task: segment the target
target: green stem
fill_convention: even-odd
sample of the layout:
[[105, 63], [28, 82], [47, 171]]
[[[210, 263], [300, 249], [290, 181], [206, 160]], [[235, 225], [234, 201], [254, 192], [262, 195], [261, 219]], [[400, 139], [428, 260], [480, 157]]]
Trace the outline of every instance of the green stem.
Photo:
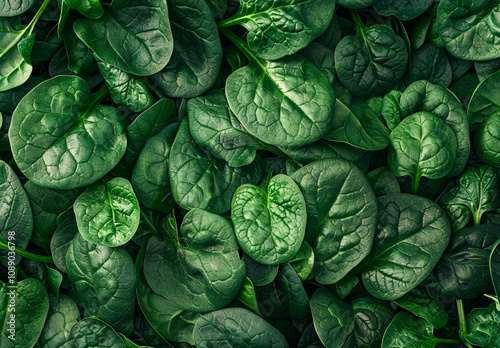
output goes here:
[[459, 320], [459, 336], [465, 346], [469, 348], [473, 348], [472, 347], [464, 338], [467, 333], [467, 327], [465, 313], [463, 305], [463, 301], [461, 299], [457, 299], [459, 300], [456, 300]]
[[36, 261], [48, 263], [53, 263], [53, 261], [51, 257], [32, 253], [30, 252], [19, 249], [16, 246], [14, 250], [12, 250], [9, 246], [6, 240], [2, 238], [0, 240], [0, 249], [11, 251], [14, 251], [17, 255]]
[[287, 159], [291, 159], [288, 155], [279, 149], [266, 143], [263, 142], [259, 140], [258, 139], [259, 145], [261, 145], [263, 149], [272, 153], [282, 158]]
[[157, 234], [158, 234], [157, 230], [156, 229], [151, 223], [148, 218], [144, 215], [143, 211], [141, 209], [140, 213], [141, 221], [142, 221], [147, 225], [149, 229], [153, 231]]
[[420, 176], [414, 176], [416, 177], [412, 177], [412, 193], [415, 195], [419, 194], [418, 193], [418, 189], [420, 178]]
[[481, 220], [481, 214], [480, 216], [479, 212], [476, 212], [474, 213], [473, 214], [474, 225], [476, 226], [479, 225]]
[[463, 342], [459, 340], [453, 339], [445, 339], [437, 338], [436, 341], [437, 343], [441, 343], [458, 344], [463, 344]]
[[360, 18], [358, 13], [355, 11], [349, 10], [349, 12], [351, 15], [355, 23], [357, 28], [362, 32], [363, 32], [366, 27]]
[[220, 28], [219, 31], [231, 41], [247, 58], [251, 63], [253, 61], [262, 66], [260, 59], [251, 51], [241, 38], [240, 38], [230, 30], [225, 28]]
[[165, 99], [167, 98], [152, 82], [148, 79], [146, 77], [143, 81], [146, 85], [148, 87], [160, 98], [158, 99]]
[[97, 93], [88, 109], [89, 110], [93, 109], [93, 108], [97, 105], [107, 96], [109, 91], [108, 90], [107, 86], [103, 86]]
[[27, 36], [31, 35], [32, 31], [33, 31], [34, 27], [46, 8], [50, 2], [52, 0], [44, 0], [40, 8], [37, 12], [35, 16], [30, 23], [26, 28], [28, 34], [25, 36]]

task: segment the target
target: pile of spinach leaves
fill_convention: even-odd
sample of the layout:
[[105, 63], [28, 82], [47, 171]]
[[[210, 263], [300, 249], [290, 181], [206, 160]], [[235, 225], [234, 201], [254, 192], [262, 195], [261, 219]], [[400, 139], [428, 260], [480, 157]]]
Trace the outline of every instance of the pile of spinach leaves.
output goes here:
[[500, 53], [500, 1], [475, 0], [101, 0], [1, 0], [0, 15], [0, 347], [45, 348], [74, 347], [310, 347], [500, 347]]

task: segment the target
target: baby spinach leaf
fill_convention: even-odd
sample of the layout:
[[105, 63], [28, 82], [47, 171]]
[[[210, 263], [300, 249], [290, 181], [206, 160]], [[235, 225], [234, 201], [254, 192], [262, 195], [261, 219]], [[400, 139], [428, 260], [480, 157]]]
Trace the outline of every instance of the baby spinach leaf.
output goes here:
[[423, 318], [431, 324], [434, 328], [438, 329], [443, 327], [447, 324], [448, 318], [448, 313], [445, 308], [443, 303], [430, 297], [426, 290], [421, 288], [416, 288], [402, 297], [393, 301], [399, 306], [408, 310], [417, 316]]
[[379, 208], [378, 224], [372, 249], [368, 257], [360, 266], [363, 282], [367, 290], [375, 297], [387, 300], [394, 300], [408, 293], [426, 278], [438, 262], [450, 239], [451, 227], [443, 210], [435, 203], [425, 198], [407, 194], [390, 194], [378, 198]]
[[433, 328], [431, 324], [424, 320], [413, 316], [407, 312], [404, 311], [397, 314], [391, 322], [384, 335], [382, 344], [382, 348], [414, 347], [429, 348], [434, 348], [437, 343], [443, 343], [462, 344], [457, 340], [436, 338], [433, 332]]
[[[477, 61], [473, 62], [476, 74], [479, 81], [478, 82], [498, 71], [500, 68], [500, 58], [496, 58], [496, 59], [484, 61]], [[477, 82], [476, 85], [478, 84]]]
[[490, 224], [483, 224], [463, 229], [453, 234], [452, 238], [448, 247], [427, 280], [425, 285], [427, 289], [433, 297], [444, 299], [469, 299], [481, 296], [483, 293], [492, 289], [491, 277], [489, 267], [489, 259], [492, 247], [500, 237], [500, 232], [498, 225]]
[[400, 99], [402, 92], [398, 90], [392, 90], [383, 97], [381, 109], [382, 116], [388, 128], [392, 131], [400, 122], [402, 118], [401, 114], [400, 105]]
[[77, 347], [86, 348], [100, 347], [119, 348], [126, 348], [124, 341], [122, 339], [112, 327], [105, 322], [96, 318], [85, 318], [74, 325], [71, 330], [71, 334]]
[[104, 10], [102, 4], [101, 6], [100, 0], [64, 0], [64, 3], [71, 9], [77, 10], [80, 13], [87, 18], [96, 19], [100, 18], [104, 14]]
[[63, 190], [58, 190], [50, 189], [38, 186], [30, 180], [23, 186], [28, 196], [33, 214], [34, 227], [31, 241], [41, 247], [48, 249], [53, 235], [58, 226], [57, 221], [58, 216], [69, 209], [73, 204], [75, 200], [83, 191], [83, 189]]
[[438, 29], [439, 35], [442, 39], [445, 46], [450, 53], [458, 58], [469, 60], [487, 60], [500, 57], [500, 50], [498, 46], [500, 42], [500, 33], [498, 23], [498, 17], [499, 13], [498, 4], [493, 2], [468, 0], [463, 1], [451, 0], [444, 0], [439, 3], [437, 13]]
[[310, 313], [309, 306], [309, 298], [302, 284], [300, 279], [294, 269], [288, 263], [284, 263], [279, 266], [276, 278], [269, 284], [256, 288], [256, 292], [260, 311], [264, 317], [279, 319], [284, 319], [288, 318], [297, 319], [302, 319], [307, 317]]
[[135, 280], [134, 265], [131, 257], [123, 247], [111, 248], [94, 244], [87, 241], [79, 234], [70, 243], [66, 257], [66, 271], [71, 282], [75, 299], [85, 310], [85, 317], [94, 316], [111, 323], [118, 330], [125, 333], [130, 333], [133, 328], [133, 315], [135, 307]]
[[257, 298], [254, 285], [251, 280], [246, 276], [236, 298], [248, 308], [259, 314], [260, 314], [259, 307], [258, 308]]
[[434, 0], [419, 0], [415, 1], [407, 0], [377, 0], [374, 6], [375, 11], [379, 14], [383, 16], [394, 16], [404, 21], [410, 20], [416, 18], [422, 14], [433, 4]]
[[390, 144], [388, 154], [388, 163], [390, 171], [398, 176], [409, 175], [412, 180], [412, 191], [416, 195], [420, 179], [423, 176], [432, 179], [438, 179], [447, 175], [453, 167], [457, 153], [457, 140], [453, 131], [447, 123], [437, 116], [431, 113], [424, 111], [420, 111], [403, 119], [390, 135]]
[[35, 0], [4, 0], [0, 5], [0, 17], [13, 17], [21, 14], [29, 10], [37, 1]]
[[[3, 192], [0, 196], [0, 234], [1, 238], [5, 244], [13, 245], [22, 250], [26, 249], [31, 237], [33, 229], [33, 219], [32, 212], [28, 198], [17, 176], [12, 168], [4, 161], [0, 160], [0, 192]], [[6, 268], [9, 262], [8, 250], [0, 250], [0, 261]], [[14, 261], [16, 265], [20, 262], [21, 257], [16, 254]]]
[[371, 151], [381, 150], [387, 147], [389, 143], [389, 133], [386, 127], [382, 123], [374, 111], [364, 102], [358, 99], [353, 99], [350, 105], [342, 103], [338, 98], [333, 108], [333, 119], [331, 123], [330, 129], [324, 138], [331, 141], [336, 141], [346, 143], [356, 148]]
[[68, 348], [73, 347], [71, 332], [72, 327], [80, 320], [80, 314], [76, 302], [70, 297], [68, 295], [62, 294], [58, 297], [50, 294], [49, 297], [50, 305], [46, 322], [40, 337], [40, 346], [43, 348], [57, 347], [64, 348]]
[[377, 197], [392, 193], [400, 193], [400, 187], [399, 183], [394, 175], [390, 171], [387, 167], [381, 167], [367, 173], [367, 178]]
[[84, 42], [80, 40], [72, 28], [66, 30], [63, 35], [64, 41], [64, 46], [66, 51], [68, 62], [68, 69], [78, 75], [83, 75], [88, 76], [93, 75], [99, 72], [99, 69], [95, 58], [90, 52]]
[[[500, 239], [494, 245], [490, 254], [489, 261], [489, 265], [491, 278], [492, 282], [497, 298], [500, 294], [500, 249], [499, 244], [500, 246]], [[497, 311], [500, 307], [497, 303]]]
[[301, 280], [304, 281], [308, 278], [311, 273], [313, 269], [314, 263], [314, 252], [311, 246], [305, 241], [303, 241], [302, 244], [297, 253], [289, 262], [289, 263], [294, 269]]
[[168, 159], [173, 142], [178, 128], [178, 124], [173, 124], [167, 126], [154, 136], [147, 140], [138, 157], [132, 173], [131, 182], [138, 200], [145, 206], [150, 209], [161, 211], [167, 213], [171, 212], [175, 205], [175, 201], [173, 199], [169, 182]]
[[[34, 347], [42, 332], [49, 309], [49, 300], [47, 292], [44, 286], [39, 280], [32, 278], [27, 278], [22, 281], [17, 283], [17, 288], [11, 288], [12, 284], [0, 281], [0, 320], [1, 324], [0, 346], [5, 347]], [[14, 309], [8, 305], [14, 301]], [[15, 340], [11, 340], [10, 335], [15, 336]]]
[[152, 0], [114, 0], [111, 5], [104, 6], [104, 15], [98, 19], [80, 19], [75, 21], [74, 29], [79, 38], [103, 61], [131, 74], [145, 76], [153, 74], [164, 68], [170, 59], [173, 49], [173, 39], [168, 17], [168, 8], [165, 0], [156, 1]]
[[216, 213], [223, 213], [229, 210], [233, 194], [240, 185], [247, 183], [257, 184], [263, 176], [263, 169], [260, 161], [255, 161], [247, 166], [235, 168], [231, 167], [224, 161], [216, 158], [209, 152], [198, 145], [191, 136], [187, 119], [182, 119], [174, 143], [171, 149], [168, 162], [171, 187], [174, 199], [181, 207], [187, 210], [198, 208], [207, 210]]
[[333, 15], [335, 3], [327, 0], [267, 0], [258, 2], [247, 0], [241, 0], [237, 14], [219, 23], [219, 27], [223, 28], [232, 25], [243, 25], [248, 31], [247, 39], [249, 47], [260, 57], [267, 60], [275, 60], [297, 52], [305, 47], [312, 41], [326, 30]]
[[128, 242], [136, 232], [139, 225], [140, 215], [140, 210], [139, 203], [129, 181], [123, 178], [115, 178], [107, 182], [100, 182], [92, 185], [75, 200], [74, 207], [77, 225], [82, 237], [88, 241], [102, 246], [115, 247], [120, 246]]
[[373, 5], [378, 0], [338, 0], [337, 3], [341, 6], [350, 9], [359, 9], [367, 7]]
[[61, 223], [54, 233], [51, 240], [50, 245], [50, 249], [53, 261], [57, 268], [62, 272], [66, 273], [66, 255], [70, 244], [77, 234], [78, 230], [75, 217], [72, 215]]
[[194, 334], [196, 346], [202, 348], [212, 347], [224, 342], [231, 347], [239, 347], [243, 348], [260, 347], [287, 348], [288, 344], [283, 334], [262, 318], [243, 308], [226, 308], [205, 314], [197, 322], [195, 326]]
[[265, 265], [257, 262], [246, 254], [243, 254], [243, 259], [245, 263], [247, 276], [251, 280], [254, 285], [258, 286], [262, 286], [268, 284], [274, 280], [277, 275], [278, 271], [278, 265]]
[[500, 335], [498, 328], [500, 325], [500, 312], [496, 309], [495, 304], [491, 304], [488, 308], [474, 308], [467, 316], [467, 326], [468, 332], [466, 336], [467, 341], [476, 346], [493, 348], [500, 345]]
[[97, 58], [97, 62], [99, 69], [105, 80], [111, 97], [115, 103], [125, 105], [133, 111], [136, 112], [140, 112], [148, 108], [154, 103], [154, 99], [143, 82], [138, 78], [120, 69]]
[[[36, 184], [43, 187], [58, 189], [71, 189], [88, 185], [102, 177], [116, 165], [125, 152], [126, 140], [124, 129], [124, 120], [120, 111], [112, 107], [96, 105], [102, 95], [91, 101], [90, 88], [85, 81], [77, 77], [59, 76], [43, 82], [29, 92], [18, 105], [12, 117], [10, 140], [14, 157], [21, 171]], [[45, 127], [38, 127], [42, 123]]]
[[478, 84], [469, 102], [467, 111], [469, 119], [469, 122], [471, 126], [475, 123], [481, 123], [500, 108], [500, 95], [498, 87], [500, 84], [500, 70], [490, 75]]
[[447, 57], [445, 49], [436, 47], [434, 45], [427, 43], [411, 54], [410, 63], [407, 71], [404, 80], [407, 85], [419, 80], [429, 80], [433, 83], [448, 87], [452, 80], [452, 72], [450, 63]]
[[168, 0], [169, 17], [173, 38], [175, 42], [171, 59], [165, 68], [158, 73], [152, 76], [152, 80], [165, 95], [174, 98], [191, 98], [201, 95], [211, 88], [215, 81], [221, 67], [222, 55], [222, 48], [215, 21], [208, 4], [203, 0]]
[[251, 164], [255, 158], [256, 151], [260, 146], [257, 140], [248, 134], [230, 110], [223, 90], [213, 90], [200, 97], [188, 100], [187, 107], [188, 117], [191, 134], [197, 143], [207, 148], [217, 157], [225, 160], [231, 166], [237, 167]]
[[231, 224], [222, 217], [199, 209], [192, 209], [184, 218], [180, 231], [182, 238], [178, 240], [169, 239], [161, 240], [155, 236], [150, 239], [145, 255], [144, 270], [145, 276], [153, 291], [168, 298], [175, 294], [175, 303], [183, 309], [194, 312], [205, 312], [222, 308], [231, 302], [237, 295], [245, 276], [245, 266], [238, 253], [238, 246]]
[[335, 67], [339, 81], [353, 94], [362, 97], [370, 97], [383, 94], [391, 90], [395, 84], [403, 77], [408, 60], [408, 54], [404, 41], [387, 25], [374, 25], [366, 28], [356, 13], [355, 18], [358, 32], [356, 36], [345, 36], [338, 44], [335, 50]]
[[476, 133], [474, 140], [476, 153], [483, 162], [494, 167], [500, 167], [500, 151], [499, 147], [500, 143], [500, 135], [499, 131], [500, 119], [500, 110], [497, 110], [482, 122]]
[[[498, 185], [499, 179], [498, 175], [495, 169], [483, 164], [475, 164], [468, 167], [466, 171], [460, 175], [448, 192], [444, 193], [438, 202], [442, 205], [455, 206], [463, 206], [468, 208], [472, 214], [473, 220], [475, 225], [479, 225], [483, 214], [488, 211], [492, 211], [500, 206], [500, 201]], [[465, 225], [470, 219], [465, 219]]]
[[307, 209], [307, 225], [305, 239], [313, 246], [315, 257], [315, 269], [314, 273], [316, 281], [323, 284], [331, 284], [340, 280], [368, 254], [372, 246], [376, 225], [377, 206], [374, 193], [367, 179], [357, 167], [350, 162], [340, 159], [332, 159], [313, 162], [303, 167], [292, 175], [292, 179], [296, 181], [304, 196]]
[[190, 344], [194, 344], [193, 332], [195, 323], [201, 315], [197, 313], [185, 311], [176, 303], [174, 293], [170, 294], [169, 298], [163, 296], [153, 291], [149, 286], [146, 280], [143, 269], [144, 255], [146, 248], [142, 247], [136, 259], [135, 268], [137, 281], [136, 282], [136, 290], [138, 303], [141, 309], [148, 321], [154, 329], [163, 338], [176, 342], [186, 342]]
[[459, 101], [449, 90], [441, 86], [428, 81], [417, 81], [407, 87], [400, 97], [400, 106], [401, 116], [404, 118], [419, 111], [425, 111], [430, 112], [444, 120], [450, 127], [456, 136], [457, 142], [457, 155], [455, 161], [451, 170], [447, 176], [450, 177], [460, 174], [464, 169], [470, 154], [470, 141], [469, 128], [467, 116]]
[[305, 234], [307, 216], [304, 198], [297, 184], [289, 176], [279, 174], [269, 180], [264, 188], [249, 184], [240, 186], [234, 194], [231, 205], [231, 219], [234, 226], [237, 240], [244, 252], [258, 262], [265, 264], [278, 264], [289, 261], [298, 252]]

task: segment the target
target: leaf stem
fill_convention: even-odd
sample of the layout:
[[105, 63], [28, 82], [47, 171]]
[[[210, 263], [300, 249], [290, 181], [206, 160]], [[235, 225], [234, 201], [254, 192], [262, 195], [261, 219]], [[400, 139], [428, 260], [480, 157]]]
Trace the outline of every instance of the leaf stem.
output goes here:
[[46, 256], [33, 253], [23, 250], [19, 249], [15, 246], [13, 250], [12, 247], [13, 246], [9, 246], [7, 241], [2, 237], [0, 237], [0, 249], [11, 251], [15, 252], [17, 255], [36, 261], [47, 263], [53, 263], [53, 259], [49, 256]]
[[52, 0], [44, 0], [40, 8], [35, 15], [35, 16], [30, 23], [26, 28], [27, 33], [26, 37], [27, 36], [31, 35], [32, 31], [33, 31], [34, 27], [41, 16], [50, 2]]
[[436, 341], [437, 343], [441, 343], [458, 344], [462, 344], [464, 343], [460, 340], [452, 339], [447, 339], [437, 338]]
[[92, 109], [97, 105], [107, 96], [109, 91], [108, 90], [107, 86], [103, 86], [97, 93], [94, 98], [88, 110], [90, 110]]
[[247, 58], [250, 62], [255, 62], [261, 65], [260, 60], [248, 47], [241, 38], [240, 38], [230, 30], [225, 28], [220, 28], [219, 31], [231, 41]]
[[420, 176], [416, 176], [411, 178], [412, 180], [412, 194], [417, 195], [418, 193], [418, 189], [420, 178]]
[[360, 18], [358, 13], [354, 11], [350, 10], [349, 11], [349, 12], [353, 19], [355, 23], [357, 28], [362, 32], [363, 32], [366, 27]]
[[467, 334], [467, 327], [465, 313], [463, 305], [463, 301], [461, 299], [457, 299], [459, 300], [456, 300], [457, 308], [459, 320], [459, 336], [465, 346], [469, 348], [473, 348], [472, 347], [465, 339], [465, 335]]
[[259, 145], [261, 145], [263, 149], [272, 153], [276, 155], [285, 159], [291, 159], [288, 155], [281, 150], [275, 147], [268, 144], [257, 139], [259, 143]]
[[147, 87], [149, 87], [159, 98], [160, 99], [167, 99], [167, 97], [157, 88], [155, 84], [150, 81], [149, 79], [145, 78], [144, 80], [143, 78], [143, 83], [145, 83]]
[[474, 226], [475, 226], [479, 225], [481, 220], [481, 216], [478, 211], [473, 213]]

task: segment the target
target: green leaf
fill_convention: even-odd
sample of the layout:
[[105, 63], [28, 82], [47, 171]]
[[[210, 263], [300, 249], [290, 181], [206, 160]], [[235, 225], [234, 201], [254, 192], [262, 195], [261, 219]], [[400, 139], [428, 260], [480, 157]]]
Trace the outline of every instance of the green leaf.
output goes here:
[[437, 116], [431, 113], [424, 111], [420, 111], [403, 119], [390, 135], [390, 143], [388, 155], [388, 163], [390, 171], [398, 176], [410, 175], [413, 185], [413, 193], [417, 192], [418, 185], [421, 177], [424, 176], [431, 179], [438, 179], [446, 176], [452, 168], [457, 154], [457, 140], [453, 131], [447, 123]]
[[170, 25], [168, 19], [168, 8], [165, 0], [114, 0], [111, 5], [104, 7], [104, 15], [99, 19], [94, 20], [88, 19], [75, 20], [74, 29], [77, 34], [101, 60], [131, 74], [145, 76], [153, 74], [164, 68], [170, 59], [173, 49], [173, 40]]
[[451, 66], [446, 54], [446, 50], [443, 48], [439, 48], [429, 43], [422, 46], [410, 55], [410, 63], [403, 81], [408, 85], [419, 80], [429, 80], [434, 83], [446, 87], [452, 82], [452, 73]]
[[[292, 179], [296, 181], [305, 198], [307, 210], [307, 218], [306, 239], [311, 245], [314, 250], [316, 268], [314, 272], [316, 281], [322, 284], [331, 284], [340, 280], [368, 254], [372, 246], [376, 225], [377, 206], [374, 194], [367, 179], [353, 163], [338, 159], [331, 159], [314, 162], [303, 167], [292, 175]], [[328, 190], [323, 189], [328, 186]]]
[[[473, 164], [468, 167], [466, 171], [461, 174], [456, 180], [454, 185], [439, 199], [439, 204], [450, 206], [463, 206], [468, 208], [472, 214], [475, 225], [479, 225], [483, 214], [488, 211], [492, 211], [500, 206], [499, 187], [498, 189], [499, 178], [495, 169], [483, 164]], [[467, 218], [464, 224], [468, 222]]]
[[378, 0], [337, 0], [337, 3], [341, 6], [350, 9], [359, 9], [367, 7], [373, 5]]
[[277, 275], [278, 271], [278, 265], [265, 265], [257, 262], [246, 254], [243, 254], [243, 259], [245, 263], [246, 267], [246, 271], [247, 277], [251, 280], [254, 285], [258, 286], [262, 286], [268, 284], [274, 280]]
[[314, 252], [311, 246], [305, 241], [303, 241], [301, 246], [296, 255], [288, 262], [293, 268], [296, 272], [301, 280], [304, 281], [308, 278], [311, 273], [313, 269], [314, 263]]
[[374, 192], [377, 197], [392, 193], [400, 193], [401, 189], [398, 181], [396, 177], [391, 172], [387, 167], [381, 167], [370, 171], [372, 172], [367, 173], [367, 178], [374, 191]]
[[225, 342], [228, 347], [239, 347], [243, 348], [262, 347], [285, 348], [289, 346], [283, 334], [263, 319], [249, 311], [242, 308], [226, 308], [220, 310], [211, 312], [204, 315], [198, 320], [195, 326], [194, 336], [197, 347], [202, 348], [214, 347], [221, 344], [219, 342]]
[[[21, 348], [30, 347], [34, 347], [42, 332], [49, 309], [49, 300], [47, 292], [44, 286], [39, 280], [32, 278], [28, 278], [16, 284], [7, 284], [0, 280], [0, 322], [2, 323], [0, 341], [0, 346], [5, 347], [17, 347]], [[17, 289], [9, 287], [17, 285]], [[11, 307], [12, 300], [15, 307]]]
[[448, 313], [445, 308], [443, 303], [430, 297], [425, 289], [420, 288], [416, 288], [400, 298], [395, 300], [394, 302], [401, 307], [407, 309], [415, 315], [423, 318], [430, 323], [433, 327], [438, 329], [443, 327], [447, 324], [448, 318]]
[[447, 123], [455, 134], [457, 141], [457, 156], [448, 177], [456, 176], [464, 170], [470, 155], [470, 134], [467, 116], [459, 100], [447, 89], [442, 86], [434, 84], [429, 81], [417, 81], [408, 86], [400, 97], [400, 108], [402, 119], [419, 111], [427, 111], [439, 117]]
[[335, 68], [339, 81], [354, 95], [362, 97], [369, 97], [381, 95], [391, 90], [403, 77], [408, 60], [408, 53], [404, 41], [387, 25], [374, 25], [367, 28], [361, 23], [358, 27], [358, 34], [354, 36], [345, 36], [338, 44], [335, 50]]
[[258, 314], [260, 314], [254, 285], [251, 280], [246, 276], [237, 296], [238, 300], [247, 307], [252, 310]]
[[500, 312], [496, 309], [495, 304], [491, 304], [488, 308], [474, 308], [467, 316], [467, 328], [468, 332], [465, 337], [471, 344], [482, 347], [493, 348], [500, 345], [500, 335], [499, 331], [500, 323]]
[[234, 192], [240, 186], [247, 183], [258, 184], [263, 174], [263, 167], [260, 161], [255, 161], [247, 166], [234, 168], [229, 166], [225, 161], [216, 158], [209, 152], [198, 145], [191, 136], [187, 119], [182, 119], [174, 143], [171, 149], [168, 162], [171, 187], [174, 199], [182, 208], [187, 210], [198, 208], [221, 214], [229, 210]]
[[499, 147], [500, 141], [500, 134], [497, 127], [500, 125], [500, 110], [497, 110], [482, 122], [476, 133], [474, 140], [475, 144], [475, 149], [478, 156], [484, 163], [496, 167], [500, 167], [500, 151]]
[[66, 257], [66, 271], [70, 279], [75, 298], [85, 312], [85, 317], [94, 316], [111, 323], [118, 330], [125, 333], [130, 333], [133, 327], [133, 315], [135, 307], [135, 280], [134, 265], [131, 257], [123, 247], [112, 248], [96, 245], [86, 240], [78, 233], [69, 246]]
[[[43, 82], [29, 92], [18, 105], [13, 115], [10, 130], [10, 139], [14, 158], [22, 173], [39, 186], [57, 189], [71, 189], [88, 185], [102, 177], [116, 165], [125, 152], [126, 142], [124, 119], [120, 111], [112, 107], [95, 105], [99, 98], [91, 102], [90, 87], [85, 81], [77, 77], [59, 76]], [[45, 127], [38, 127], [43, 123]]]
[[327, 0], [285, 0], [281, 1], [271, 0], [256, 2], [248, 0], [241, 0], [239, 10], [234, 16], [219, 23], [220, 28], [232, 25], [242, 25], [248, 30], [247, 39], [249, 47], [260, 57], [267, 60], [275, 60], [297, 52], [305, 47], [313, 40], [325, 32], [333, 15], [336, 2]]
[[84, 42], [79, 39], [72, 27], [73, 21], [70, 21], [70, 28], [66, 29], [63, 35], [64, 41], [64, 48], [65, 48], [68, 61], [68, 69], [77, 75], [90, 76], [99, 72], [99, 69], [96, 60]]
[[374, 6], [375, 11], [379, 14], [386, 17], [390, 16], [394, 16], [398, 18], [403, 21], [414, 19], [421, 15], [432, 5], [434, 1], [432, 0], [377, 0]]
[[153, 291], [165, 297], [170, 298], [175, 294], [175, 303], [183, 309], [194, 312], [205, 312], [222, 308], [228, 304], [236, 297], [245, 277], [245, 266], [238, 253], [238, 246], [231, 224], [222, 217], [199, 209], [192, 209], [184, 218], [180, 231], [183, 238], [179, 241], [175, 240], [161, 240], [155, 236], [150, 239], [146, 250], [144, 266], [144, 274]]
[[222, 60], [222, 48], [215, 20], [207, 2], [200, 0], [168, 0], [169, 19], [172, 30], [173, 39], [175, 43], [171, 59], [165, 68], [150, 78], [166, 96], [174, 98], [190, 98], [202, 95], [212, 87], [218, 75]]
[[367, 290], [375, 297], [386, 300], [394, 300], [408, 293], [426, 278], [438, 262], [450, 239], [451, 227], [443, 210], [435, 203], [425, 198], [407, 194], [390, 194], [378, 198], [379, 206], [378, 227], [370, 254], [360, 266], [363, 282]]
[[333, 109], [333, 120], [329, 132], [325, 135], [325, 139], [332, 141], [344, 142], [356, 148], [371, 151], [381, 150], [387, 147], [389, 143], [389, 133], [386, 127], [382, 123], [375, 112], [364, 102], [358, 99], [353, 99], [352, 104], [348, 105], [337, 99]]
[[66, 255], [71, 242], [74, 239], [78, 232], [78, 229], [74, 215], [71, 215], [71, 217], [62, 222], [53, 235], [50, 244], [50, 249], [51, 253], [54, 263], [59, 270], [66, 273]]
[[100, 4], [100, 0], [64, 0], [65, 4], [70, 8], [78, 11], [79, 13], [88, 18], [95, 19], [101, 18], [104, 12], [102, 5]]
[[59, 297], [50, 294], [49, 297], [50, 305], [46, 322], [39, 341], [40, 347], [45, 348], [57, 347], [62, 348], [69, 348], [74, 347], [71, 335], [71, 329], [80, 319], [80, 314], [76, 303], [70, 296], [61, 293]]
[[132, 173], [131, 182], [135, 193], [139, 201], [148, 208], [168, 213], [174, 208], [175, 202], [172, 196], [171, 189], [169, 182], [168, 159], [178, 128], [178, 124], [173, 124], [167, 126], [155, 135], [148, 139], [141, 151], [138, 157]]
[[[25, 250], [31, 237], [33, 229], [33, 219], [32, 212], [28, 198], [19, 179], [12, 168], [6, 163], [0, 160], [0, 192], [3, 192], [0, 196], [0, 235], [2, 239], [19, 249]], [[9, 251], [5, 250], [0, 250], [0, 261], [6, 268], [9, 262], [8, 257]], [[20, 262], [21, 257], [16, 254], [14, 261], [16, 265]]]
[[282, 174], [278, 174], [269, 180], [264, 188], [249, 184], [240, 186], [234, 194], [231, 205], [231, 219], [234, 227], [237, 240], [244, 252], [258, 262], [265, 264], [279, 264], [291, 260], [298, 251], [303, 241], [306, 227], [306, 205], [300, 189], [290, 177]]
[[[500, 243], [499, 239], [494, 245], [490, 254], [489, 261], [489, 265], [491, 278], [492, 282], [497, 298], [500, 294], [500, 249], [499, 247]], [[498, 310], [499, 305], [496, 309]]]
[[155, 100], [142, 80], [120, 69], [97, 58], [97, 62], [99, 69], [105, 80], [111, 97], [115, 103], [124, 105], [135, 112], [140, 112], [151, 106]]
[[74, 325], [71, 330], [71, 334], [77, 347], [82, 348], [126, 348], [125, 344], [121, 338], [113, 328], [105, 322], [96, 318], [85, 318]]
[[115, 178], [107, 182], [100, 182], [92, 185], [83, 193], [77, 198], [74, 204], [74, 210], [79, 231], [84, 239], [88, 241], [102, 246], [115, 247], [120, 246], [128, 242], [136, 232], [139, 225], [140, 217], [140, 210], [139, 203], [129, 181], [123, 178]]
[[468, 105], [467, 111], [469, 119], [469, 122], [471, 126], [475, 123], [481, 123], [491, 115], [500, 109], [500, 95], [498, 87], [500, 84], [500, 70], [488, 76], [477, 85]]
[[186, 311], [177, 305], [175, 298], [172, 293], [168, 298], [153, 291], [149, 286], [144, 275], [143, 269], [144, 255], [146, 248], [142, 247], [135, 261], [135, 268], [137, 281], [136, 285], [137, 301], [144, 315], [150, 324], [159, 335], [165, 339], [176, 342], [186, 342], [190, 344], [194, 344], [193, 332], [195, 323], [201, 316], [200, 314]]
[[489, 262], [490, 254], [493, 246], [500, 237], [500, 232], [498, 225], [490, 224], [482, 224], [478, 226], [466, 228], [454, 233], [449, 245], [427, 280], [425, 285], [430, 294], [435, 298], [450, 300], [459, 299], [470, 299], [481, 296], [483, 293], [492, 289], [492, 282], [490, 273]]
[[37, 1], [35, 0], [5, 0], [0, 5], [0, 17], [13, 17], [21, 14], [29, 10]]
[[473, 0], [466, 0], [462, 1], [454, 0], [444, 0], [439, 3], [437, 13], [438, 29], [439, 35], [442, 39], [445, 46], [450, 53], [458, 58], [469, 60], [487, 60], [500, 57], [500, 50], [498, 46], [500, 43], [500, 31], [498, 25], [498, 19], [499, 13], [498, 4], [494, 2], [482, 0], [477, 1]]
[[315, 65], [299, 55], [289, 56], [276, 61], [266, 61], [258, 58], [238, 39], [234, 39], [240, 49], [249, 55], [250, 64], [235, 71], [227, 78], [225, 91], [230, 108], [246, 130], [251, 134], [266, 143], [278, 146], [299, 147], [317, 141], [328, 131], [332, 117], [331, 109], [335, 103], [335, 94], [327, 78]]
[[257, 140], [247, 133], [230, 110], [225, 96], [223, 90], [214, 90], [208, 92], [202, 96], [189, 100], [187, 104], [188, 117], [191, 134], [196, 142], [210, 150], [215, 156], [226, 161], [230, 166], [237, 167], [248, 165], [254, 161], [256, 155], [256, 151], [260, 146]]
[[63, 277], [61, 273], [55, 269], [48, 267], [46, 263], [47, 274], [47, 278], [49, 285], [50, 288], [53, 294], [59, 297], [59, 289], [62, 283], [63, 279]]

